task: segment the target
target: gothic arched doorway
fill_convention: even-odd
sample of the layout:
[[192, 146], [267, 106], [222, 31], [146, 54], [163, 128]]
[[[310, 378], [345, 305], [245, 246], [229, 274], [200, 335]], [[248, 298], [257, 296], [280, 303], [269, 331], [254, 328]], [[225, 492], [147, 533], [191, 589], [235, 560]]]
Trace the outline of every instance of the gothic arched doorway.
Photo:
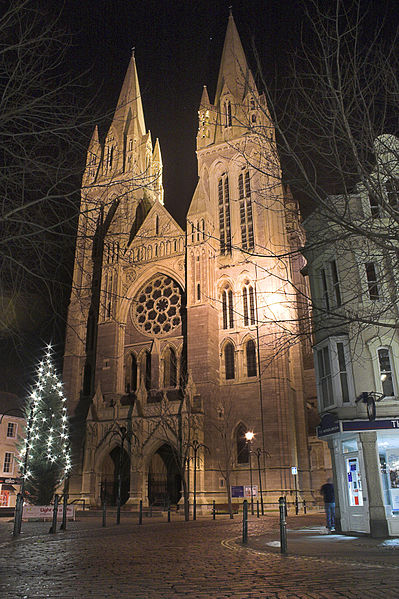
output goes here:
[[104, 458], [101, 471], [101, 501], [106, 500], [107, 505], [116, 505], [117, 501], [119, 478], [119, 472], [121, 472], [121, 505], [125, 504], [129, 497], [130, 481], [130, 461], [128, 453], [124, 450], [121, 455], [121, 447], [117, 446]]
[[149, 465], [148, 480], [148, 490], [149, 504], [166, 506], [170, 504], [174, 505], [178, 503], [181, 497], [181, 477], [177, 466], [175, 457], [172, 448], [167, 444], [163, 444], [153, 456]]

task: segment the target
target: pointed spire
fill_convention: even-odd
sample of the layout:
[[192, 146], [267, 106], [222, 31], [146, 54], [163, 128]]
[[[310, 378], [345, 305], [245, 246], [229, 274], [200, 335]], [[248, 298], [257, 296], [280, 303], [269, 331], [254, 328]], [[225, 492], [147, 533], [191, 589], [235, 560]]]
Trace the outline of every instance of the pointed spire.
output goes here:
[[153, 157], [153, 162], [158, 163], [159, 166], [162, 166], [162, 160], [160, 146], [159, 140], [160, 139], [156, 138], [155, 147], [154, 146]]
[[135, 127], [139, 135], [144, 135], [146, 131], [140, 89], [137, 72], [135, 57], [135, 48], [132, 48], [132, 54], [122, 87], [119, 97], [113, 121], [113, 124], [117, 130], [120, 126], [125, 127], [126, 123], [131, 121], [135, 121]]
[[247, 91], [247, 85], [254, 89], [255, 83], [251, 72], [248, 66], [246, 58], [230, 7], [230, 12], [219, 72], [215, 101], [215, 105], [219, 103], [220, 96], [225, 85], [234, 96], [241, 100]]
[[203, 89], [200, 104], [200, 108], [208, 108], [210, 105], [209, 94], [208, 96], [207, 86], [205, 85], [204, 84]]

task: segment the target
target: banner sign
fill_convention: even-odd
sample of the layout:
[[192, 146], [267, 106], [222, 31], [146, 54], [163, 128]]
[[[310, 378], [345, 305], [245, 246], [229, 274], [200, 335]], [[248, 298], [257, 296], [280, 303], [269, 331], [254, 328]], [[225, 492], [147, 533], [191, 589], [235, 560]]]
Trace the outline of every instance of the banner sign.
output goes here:
[[232, 486], [231, 489], [231, 493], [233, 498], [243, 498], [244, 496], [244, 487], [242, 486]]
[[343, 431], [351, 431], [374, 430], [386, 430], [399, 429], [399, 419], [392, 419], [388, 420], [380, 420], [370, 421], [366, 420], [358, 421], [352, 421], [342, 422], [342, 427]]
[[317, 428], [317, 434], [319, 438], [328, 435], [340, 432], [339, 421], [336, 415], [328, 413], [323, 415], [321, 419], [320, 424]]
[[[23, 518], [30, 519], [52, 519], [53, 515], [53, 506], [42, 506], [24, 505], [23, 510]], [[75, 520], [75, 507], [71, 505], [67, 505], [67, 520]], [[62, 521], [63, 510], [63, 506], [59, 504], [57, 515], [57, 521]]]
[[[250, 498], [251, 496], [251, 487], [250, 485], [246, 485], [244, 488], [244, 496]], [[257, 485], [253, 485], [252, 488], [252, 497], [257, 497], [258, 495], [258, 487]]]

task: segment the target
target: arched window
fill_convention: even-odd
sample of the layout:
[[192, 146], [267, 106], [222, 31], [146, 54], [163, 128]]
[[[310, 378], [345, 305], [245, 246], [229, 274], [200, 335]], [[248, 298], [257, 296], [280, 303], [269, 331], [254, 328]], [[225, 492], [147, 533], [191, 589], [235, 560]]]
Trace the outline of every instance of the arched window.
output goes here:
[[252, 339], [247, 342], [246, 347], [247, 377], [254, 377], [257, 375], [256, 352], [255, 342]]
[[241, 241], [243, 249], [253, 249], [254, 245], [253, 217], [252, 210], [250, 176], [249, 171], [247, 170], [244, 172], [240, 173], [238, 180], [239, 202], [240, 216]]
[[226, 380], [230, 380], [235, 378], [235, 366], [234, 355], [235, 353], [233, 344], [229, 341], [225, 346], [224, 350], [225, 368], [225, 376]]
[[232, 118], [231, 103], [228, 99], [224, 104], [225, 110], [225, 127], [231, 127], [232, 125]]
[[163, 387], [176, 387], [177, 381], [177, 364], [176, 353], [173, 348], [168, 348], [164, 355], [164, 368]]
[[249, 451], [248, 444], [245, 437], [247, 430], [244, 424], [240, 423], [236, 431], [236, 439], [237, 461], [238, 464], [247, 464], [249, 461]]
[[234, 314], [233, 297], [233, 293], [230, 287], [226, 286], [222, 292], [222, 301], [223, 323], [223, 329], [234, 328]]
[[230, 212], [229, 180], [227, 175], [225, 172], [218, 182], [218, 195], [219, 217], [220, 247], [222, 254], [231, 252], [231, 235]]
[[247, 283], [246, 283], [242, 290], [243, 304], [243, 314], [244, 326], [255, 325], [255, 312], [254, 291], [253, 287]]
[[151, 380], [152, 376], [151, 367], [151, 355], [150, 351], [146, 351], [145, 354], [144, 358], [145, 378], [145, 387], [148, 392], [151, 388]]
[[127, 360], [126, 369], [126, 378], [125, 389], [126, 393], [136, 392], [137, 388], [137, 374], [138, 376], [137, 360], [135, 354], [131, 353]]
[[155, 234], [158, 235], [159, 235], [159, 217], [157, 214], [155, 217]]

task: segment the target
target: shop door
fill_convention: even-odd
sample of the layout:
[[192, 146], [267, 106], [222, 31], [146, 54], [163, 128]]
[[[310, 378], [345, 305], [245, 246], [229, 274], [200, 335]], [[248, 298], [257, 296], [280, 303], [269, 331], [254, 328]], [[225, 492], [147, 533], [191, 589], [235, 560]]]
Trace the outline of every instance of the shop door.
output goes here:
[[370, 533], [369, 521], [368, 498], [362, 455], [358, 452], [344, 455], [346, 482], [346, 507], [349, 527], [349, 531]]

